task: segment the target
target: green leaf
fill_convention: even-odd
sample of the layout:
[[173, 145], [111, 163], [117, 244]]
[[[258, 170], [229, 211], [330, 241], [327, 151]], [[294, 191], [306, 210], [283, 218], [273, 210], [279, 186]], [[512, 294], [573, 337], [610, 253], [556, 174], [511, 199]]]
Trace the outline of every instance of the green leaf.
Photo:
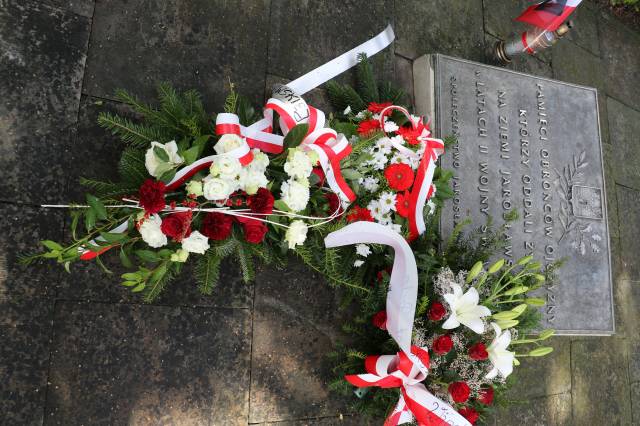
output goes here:
[[541, 340], [545, 340], [549, 338], [555, 334], [555, 330], [551, 329], [546, 329], [539, 333], [538, 338]]
[[139, 281], [141, 277], [140, 276], [138, 273], [126, 273], [121, 275], [121, 278], [128, 280]]
[[284, 139], [284, 147], [285, 149], [298, 147], [306, 135], [308, 131], [308, 124], [299, 124], [292, 128]]
[[121, 233], [117, 233], [101, 232], [100, 235], [104, 240], [110, 243], [118, 243], [122, 241], [127, 238], [127, 234]]
[[192, 147], [183, 152], [182, 151], [182, 156], [184, 159], [186, 165], [190, 165], [191, 164], [197, 160], [200, 153], [200, 147], [198, 146], [192, 146]]
[[90, 194], [86, 194], [86, 199], [92, 210], [94, 210], [98, 219], [103, 220], [107, 219], [107, 213], [103, 203], [96, 197]]
[[121, 249], [119, 254], [120, 260], [122, 264], [125, 268], [132, 268], [133, 266], [133, 264], [129, 258], [126, 253], [123, 249]]
[[176, 169], [172, 169], [163, 173], [159, 176], [159, 180], [165, 183], [167, 183], [171, 181], [174, 177], [176, 173]]
[[160, 161], [165, 162], [169, 162], [169, 157], [165, 149], [162, 148], [158, 146], [156, 146], [152, 149], [154, 154]]
[[504, 295], [511, 296], [517, 295], [525, 293], [529, 290], [529, 287], [525, 286], [518, 286], [504, 292]]
[[159, 261], [160, 259], [154, 251], [148, 250], [136, 250], [135, 253], [143, 262], [147, 262], [154, 263]]
[[49, 240], [44, 240], [40, 242], [47, 248], [51, 250], [63, 251], [61, 250], [65, 249], [59, 244], [53, 241]]
[[551, 347], [541, 347], [534, 349], [528, 353], [529, 356], [536, 357], [540, 357], [545, 356], [551, 353], [554, 349]]
[[276, 200], [274, 203], [274, 209], [282, 211], [290, 211], [290, 209], [286, 203], [282, 200]]
[[342, 172], [343, 177], [349, 180], [356, 180], [362, 177], [361, 173], [360, 173], [353, 169], [343, 169]]
[[497, 261], [488, 268], [488, 273], [493, 274], [499, 271], [503, 266], [505, 262], [505, 260], [503, 259], [501, 259]]
[[140, 283], [137, 281], [125, 281], [121, 283], [124, 286], [131, 287], [136, 285]]
[[131, 290], [131, 291], [136, 293], [144, 290], [146, 286], [145, 283], [140, 283], [140, 284]]
[[88, 209], [85, 213], [85, 225], [87, 232], [92, 232], [90, 231], [94, 228], [96, 221], [96, 213], [94, 209]]

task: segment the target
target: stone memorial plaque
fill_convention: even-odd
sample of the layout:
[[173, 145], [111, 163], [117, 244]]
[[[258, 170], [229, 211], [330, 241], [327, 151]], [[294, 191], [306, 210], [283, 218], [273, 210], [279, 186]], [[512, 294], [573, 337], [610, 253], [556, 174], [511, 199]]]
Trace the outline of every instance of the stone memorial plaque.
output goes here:
[[[596, 90], [440, 55], [430, 55], [417, 59], [414, 65], [415, 95], [418, 112], [433, 118], [434, 130], [439, 137], [455, 135], [459, 141], [441, 157], [441, 165], [455, 173], [452, 184], [455, 195], [444, 207], [441, 220], [442, 238], [447, 238], [456, 224], [470, 218], [474, 223], [468, 229], [479, 228], [486, 233], [489, 218], [495, 230], [506, 224], [502, 236], [507, 244], [499, 255], [511, 262], [529, 253], [545, 264], [566, 260], [554, 281], [546, 283], [539, 293], [548, 303], [542, 310], [544, 327], [550, 327], [565, 335], [609, 335], [614, 333], [614, 322], [609, 241]], [[505, 220], [517, 213], [518, 218], [512, 221]]]

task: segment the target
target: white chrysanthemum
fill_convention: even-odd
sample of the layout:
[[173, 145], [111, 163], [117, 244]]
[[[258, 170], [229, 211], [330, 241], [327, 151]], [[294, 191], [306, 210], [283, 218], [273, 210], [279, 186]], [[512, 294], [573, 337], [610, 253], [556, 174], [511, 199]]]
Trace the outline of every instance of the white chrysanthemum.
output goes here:
[[377, 221], [379, 221], [383, 220], [384, 211], [379, 201], [377, 200], [371, 200], [367, 206], [367, 207], [371, 213], [372, 217]]
[[285, 234], [285, 239], [288, 243], [288, 247], [291, 249], [295, 249], [295, 246], [304, 244], [307, 234], [308, 228], [306, 224], [301, 220], [293, 220], [290, 224]]
[[375, 192], [378, 190], [379, 186], [379, 180], [373, 177], [369, 176], [365, 178], [364, 178], [362, 182], [363, 187], [368, 191], [371, 192]]
[[232, 134], [225, 134], [220, 137], [218, 141], [214, 147], [215, 152], [219, 155], [227, 153], [241, 146], [246, 143], [244, 139], [238, 135]]
[[389, 222], [386, 226], [395, 232], [402, 235], [402, 225], [390, 222]]
[[167, 244], [167, 238], [165, 234], [161, 231], [162, 220], [159, 215], [154, 214], [149, 217], [145, 219], [139, 228], [139, 231], [143, 240], [152, 248], [158, 248], [163, 246]]
[[304, 152], [298, 149], [290, 150], [284, 168], [285, 172], [290, 176], [299, 179], [303, 179], [308, 178], [312, 171], [313, 166], [311, 161], [308, 155]]
[[379, 223], [383, 225], [388, 226], [393, 223], [392, 216], [391, 217], [392, 213], [391, 212], [387, 212], [383, 214], [379, 220]]
[[305, 209], [309, 200], [309, 186], [308, 181], [305, 181], [297, 179], [290, 179], [287, 181], [282, 183], [281, 188], [281, 198], [293, 212], [297, 212]]
[[356, 250], [357, 254], [361, 256], [366, 257], [370, 254], [371, 254], [371, 250], [369, 246], [365, 244], [357, 244], [356, 246]]
[[210, 171], [213, 176], [216, 176], [226, 180], [232, 180], [236, 178], [242, 169], [242, 165], [238, 159], [228, 156], [221, 156], [214, 159], [210, 168]]
[[382, 154], [387, 155], [391, 154], [393, 146], [392, 146], [390, 138], [386, 137], [382, 137], [376, 141], [375, 147], [375, 151]]
[[210, 178], [205, 180], [203, 187], [203, 194], [206, 199], [211, 200], [226, 200], [229, 196], [235, 189], [232, 182], [219, 178]]
[[513, 370], [513, 362], [515, 357], [515, 353], [507, 350], [507, 348], [510, 344], [511, 340], [510, 330], [502, 331], [498, 325], [492, 322], [491, 325], [495, 332], [496, 336], [490, 345], [487, 349], [488, 355], [493, 367], [491, 371], [486, 376], [486, 378], [491, 379], [495, 378], [499, 372], [501, 376], [505, 378], [511, 374]]
[[363, 120], [366, 116], [368, 111], [364, 110], [357, 113], [355, 118], [359, 120]]
[[481, 318], [492, 314], [487, 307], [478, 304], [479, 300], [479, 295], [477, 291], [474, 287], [469, 288], [464, 295], [460, 285], [456, 284], [452, 284], [453, 293], [445, 294], [443, 297], [448, 304], [451, 312], [449, 317], [442, 326], [443, 329], [453, 329], [462, 324], [469, 328], [478, 334], [484, 333], [484, 323]]
[[353, 266], [356, 267], [361, 267], [364, 263], [364, 261], [360, 260], [355, 260]]
[[255, 171], [249, 168], [243, 168], [240, 173], [238, 182], [240, 189], [244, 190], [248, 195], [253, 195], [257, 193], [258, 189], [262, 187], [266, 188], [269, 182], [264, 173], [265, 172], [261, 172]]
[[396, 196], [394, 193], [390, 192], [383, 192], [379, 198], [379, 202], [382, 207], [384, 213], [397, 210], [396, 209], [395, 205], [396, 203]]
[[[165, 144], [153, 141], [150, 148], [145, 152], [145, 166], [151, 176], [158, 177], [160, 176], [165, 172], [183, 163], [184, 161], [182, 157], [178, 153], [178, 148], [175, 141], [171, 141]], [[154, 152], [155, 147], [161, 149], [168, 155], [168, 162], [160, 160]]]
[[193, 231], [187, 238], [182, 239], [182, 249], [190, 253], [204, 254], [210, 247], [208, 241], [207, 237], [202, 234], [198, 231]]

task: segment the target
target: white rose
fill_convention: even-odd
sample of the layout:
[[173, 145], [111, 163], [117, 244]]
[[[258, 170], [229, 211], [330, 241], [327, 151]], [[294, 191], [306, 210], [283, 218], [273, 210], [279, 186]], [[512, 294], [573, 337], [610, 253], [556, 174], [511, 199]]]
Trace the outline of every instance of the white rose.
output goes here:
[[248, 195], [253, 195], [257, 192], [259, 188], [264, 187], [266, 188], [269, 182], [264, 173], [265, 172], [258, 172], [244, 167], [240, 173], [239, 181], [239, 185], [240, 189], [244, 190]]
[[284, 170], [289, 176], [300, 179], [306, 178], [311, 174], [312, 170], [312, 163], [310, 159], [305, 152], [295, 149], [290, 151], [287, 160], [284, 166]]
[[221, 156], [214, 160], [210, 169], [211, 173], [215, 175], [220, 175], [221, 178], [226, 179], [235, 179], [238, 175], [242, 169], [242, 165], [238, 159], [228, 156]]
[[[183, 158], [177, 154], [178, 148], [176, 142], [172, 141], [165, 144], [162, 144], [155, 141], [151, 143], [151, 147], [146, 151], [145, 158], [145, 166], [150, 174], [155, 177], [158, 177], [167, 171], [184, 162]], [[157, 147], [165, 151], [169, 159], [168, 162], [163, 161], [158, 158], [154, 152], [154, 148]]]
[[309, 187], [308, 182], [302, 181], [295, 179], [291, 179], [288, 181], [281, 184], [281, 198], [293, 212], [301, 211], [305, 209], [309, 200]]
[[294, 249], [296, 245], [301, 245], [305, 242], [307, 234], [308, 227], [303, 221], [299, 220], [294, 220], [289, 226], [286, 232], [285, 237], [285, 241], [287, 241], [290, 249]]
[[227, 198], [232, 193], [234, 189], [229, 182], [223, 179], [217, 178], [212, 178], [205, 181], [203, 188], [203, 194], [206, 199], [211, 200], [223, 200]]
[[215, 152], [220, 155], [227, 153], [243, 145], [245, 142], [243, 138], [237, 135], [233, 134], [223, 134], [220, 138], [214, 147]]
[[202, 196], [203, 194], [203, 186], [202, 182], [198, 181], [191, 181], [186, 185], [186, 189], [188, 194], [192, 194], [196, 196]]
[[204, 254], [210, 247], [208, 241], [207, 237], [197, 231], [193, 231], [190, 236], [182, 240], [182, 249], [190, 253]]
[[263, 153], [257, 148], [252, 150], [253, 156], [253, 161], [249, 164], [248, 168], [256, 172], [264, 173], [269, 165], [269, 159], [267, 155]]
[[162, 220], [159, 215], [154, 214], [143, 221], [142, 225], [138, 228], [143, 240], [151, 247], [154, 248], [158, 248], [163, 246], [167, 244], [167, 237], [163, 234], [161, 230], [161, 226]]

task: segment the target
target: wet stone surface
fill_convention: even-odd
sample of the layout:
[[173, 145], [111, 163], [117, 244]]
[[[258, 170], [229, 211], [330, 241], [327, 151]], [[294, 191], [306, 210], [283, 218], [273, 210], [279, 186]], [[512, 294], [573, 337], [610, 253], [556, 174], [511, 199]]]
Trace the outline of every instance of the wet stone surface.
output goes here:
[[226, 96], [229, 80], [234, 82], [239, 91], [247, 94], [258, 104], [264, 83], [267, 60], [267, 31], [270, 0], [233, 2], [200, 0], [191, 2], [156, 0], [112, 0], [96, 3], [84, 89], [86, 93], [96, 96], [111, 98], [116, 89], [123, 88], [149, 101], [155, 99], [155, 85], [161, 81], [169, 81], [179, 89], [197, 89], [202, 93], [206, 107], [211, 111], [218, 111]]
[[127, 305], [65, 303], [57, 304], [55, 315], [55, 329], [45, 417], [47, 424], [148, 424], [243, 425], [247, 424], [250, 342], [250, 312], [242, 309], [193, 309]]
[[[65, 157], [61, 154], [64, 143], [70, 139], [70, 127], [76, 119], [90, 25], [87, 18], [29, 1], [5, 0], [0, 9], [0, 97], [0, 167], [6, 174], [0, 183], [0, 199], [7, 201], [40, 202], [57, 198], [63, 189]], [[42, 159], [48, 160], [43, 165]]]
[[635, 233], [638, 223], [640, 223], [640, 191], [638, 191], [620, 186], [617, 186], [616, 190], [618, 201], [618, 210], [624, 213], [624, 218], [620, 222], [620, 239], [621, 249], [620, 258], [622, 262], [621, 269], [622, 278], [633, 280], [640, 280], [640, 264], [638, 261], [640, 254], [640, 242]]
[[613, 159], [615, 163], [615, 167], [614, 171], [616, 183], [640, 190], [640, 144], [637, 143], [640, 132], [640, 112], [629, 107], [612, 98], [607, 98], [607, 105], [609, 124], [610, 138], [613, 149]]
[[486, 422], [490, 425], [501, 426], [505, 425], [548, 426], [563, 426], [572, 425], [572, 415], [571, 394], [564, 393], [525, 401], [523, 404], [518, 404], [516, 409], [499, 409], [494, 418], [494, 423]]

